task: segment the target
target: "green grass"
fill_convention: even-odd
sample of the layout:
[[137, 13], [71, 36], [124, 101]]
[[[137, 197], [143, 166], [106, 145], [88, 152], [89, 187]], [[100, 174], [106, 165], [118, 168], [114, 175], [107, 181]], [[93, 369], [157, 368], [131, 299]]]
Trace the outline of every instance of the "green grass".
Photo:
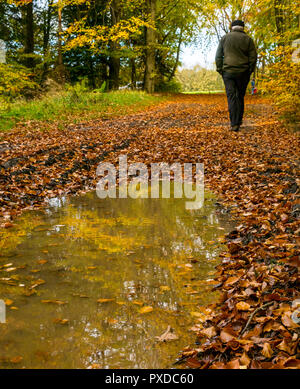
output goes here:
[[75, 89], [67, 91], [63, 91], [53, 94], [54, 93], [29, 101], [18, 101], [8, 104], [0, 106], [0, 131], [4, 131], [12, 128], [18, 123], [22, 123], [30, 121], [46, 122], [51, 123], [55, 122], [60, 126], [64, 126], [64, 123], [76, 123], [91, 119], [120, 115], [141, 110], [146, 107], [162, 101], [163, 97], [158, 95], [149, 95], [143, 92], [137, 91], [119, 91], [104, 93], [97, 91], [79, 91]]

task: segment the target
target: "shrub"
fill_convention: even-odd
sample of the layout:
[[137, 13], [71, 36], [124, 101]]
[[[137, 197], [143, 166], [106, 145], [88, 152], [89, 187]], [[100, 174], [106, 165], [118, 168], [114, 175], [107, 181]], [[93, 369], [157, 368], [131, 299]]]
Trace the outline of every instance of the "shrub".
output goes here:
[[169, 81], [163, 80], [158, 83], [155, 88], [157, 92], [163, 92], [176, 93], [180, 93], [182, 88], [181, 89], [181, 84], [175, 79], [173, 79]]
[[261, 86], [262, 92], [266, 93], [271, 95], [279, 112], [287, 119], [291, 121], [300, 121], [300, 98], [299, 94], [300, 86], [300, 63], [292, 60], [292, 49], [287, 47], [278, 49], [274, 52], [275, 60], [267, 69], [266, 74], [263, 76]]
[[32, 96], [37, 89], [38, 89], [38, 85], [32, 80], [32, 76], [26, 68], [22, 66], [18, 65], [4, 64], [0, 64], [0, 94], [1, 98], [9, 101], [17, 97], [23, 96], [26, 97]]

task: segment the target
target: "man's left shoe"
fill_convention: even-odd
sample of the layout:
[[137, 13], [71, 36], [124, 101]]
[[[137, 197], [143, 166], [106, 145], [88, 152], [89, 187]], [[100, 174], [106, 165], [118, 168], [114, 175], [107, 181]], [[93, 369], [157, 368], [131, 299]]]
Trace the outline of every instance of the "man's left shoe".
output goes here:
[[240, 128], [240, 126], [238, 125], [233, 126], [231, 127], [231, 131], [238, 132]]

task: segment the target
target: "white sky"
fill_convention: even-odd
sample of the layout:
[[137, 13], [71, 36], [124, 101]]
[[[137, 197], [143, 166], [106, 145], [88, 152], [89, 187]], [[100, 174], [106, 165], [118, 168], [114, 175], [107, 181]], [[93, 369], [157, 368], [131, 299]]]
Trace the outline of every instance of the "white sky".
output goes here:
[[199, 65], [206, 68], [214, 68], [215, 56], [215, 55], [217, 48], [217, 43], [216, 46], [213, 46], [206, 52], [204, 54], [202, 50], [198, 48], [193, 46], [191, 47], [184, 47], [182, 50], [180, 58], [183, 65], [179, 68], [192, 68], [197, 65]]

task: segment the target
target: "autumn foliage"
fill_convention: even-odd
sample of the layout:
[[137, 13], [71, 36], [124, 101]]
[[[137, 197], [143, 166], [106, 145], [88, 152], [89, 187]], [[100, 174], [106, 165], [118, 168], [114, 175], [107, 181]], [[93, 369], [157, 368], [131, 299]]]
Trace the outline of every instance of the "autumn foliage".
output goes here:
[[293, 121], [300, 121], [300, 97], [299, 93], [300, 87], [300, 60], [296, 61], [296, 49], [289, 47], [281, 47], [272, 52], [273, 59], [275, 59], [266, 70], [266, 74], [262, 75], [262, 83], [261, 87], [263, 92], [271, 94], [278, 109], [285, 117]]

